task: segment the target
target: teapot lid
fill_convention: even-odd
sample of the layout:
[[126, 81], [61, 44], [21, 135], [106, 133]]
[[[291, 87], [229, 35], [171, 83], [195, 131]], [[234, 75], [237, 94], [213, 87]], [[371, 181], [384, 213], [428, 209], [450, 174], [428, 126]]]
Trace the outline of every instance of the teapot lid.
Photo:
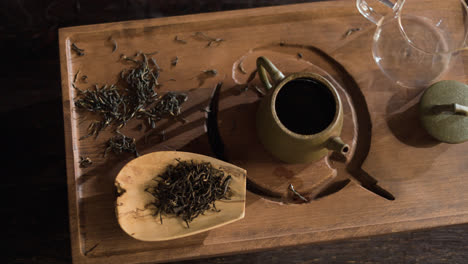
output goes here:
[[440, 81], [430, 86], [424, 93], [420, 100], [419, 107], [420, 117], [422, 124], [429, 134], [440, 141], [448, 143], [461, 143], [468, 140], [468, 86], [459, 82], [451, 80]]

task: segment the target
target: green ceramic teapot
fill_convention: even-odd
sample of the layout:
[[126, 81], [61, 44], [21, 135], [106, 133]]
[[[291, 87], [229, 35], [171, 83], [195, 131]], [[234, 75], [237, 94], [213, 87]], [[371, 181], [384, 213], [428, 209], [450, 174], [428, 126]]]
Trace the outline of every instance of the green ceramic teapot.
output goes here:
[[[317, 161], [327, 155], [331, 150], [345, 155], [349, 150], [349, 146], [342, 141], [340, 137], [343, 121], [343, 112], [341, 100], [334, 86], [324, 77], [314, 73], [304, 72], [298, 72], [285, 76], [266, 57], [258, 57], [257, 62], [257, 69], [261, 80], [269, 91], [261, 101], [257, 112], [256, 125], [258, 137], [265, 148], [278, 159], [288, 163], [305, 163]], [[273, 84], [270, 83], [268, 76], [272, 79]]]

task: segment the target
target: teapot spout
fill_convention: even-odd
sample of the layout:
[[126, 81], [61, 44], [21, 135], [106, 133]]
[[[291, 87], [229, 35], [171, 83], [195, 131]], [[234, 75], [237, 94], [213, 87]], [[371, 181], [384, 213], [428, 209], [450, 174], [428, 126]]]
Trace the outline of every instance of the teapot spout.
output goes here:
[[333, 137], [327, 140], [326, 144], [326, 148], [332, 151], [345, 155], [348, 153], [349, 149], [349, 145], [343, 142], [341, 138], [337, 136], [338, 137]]

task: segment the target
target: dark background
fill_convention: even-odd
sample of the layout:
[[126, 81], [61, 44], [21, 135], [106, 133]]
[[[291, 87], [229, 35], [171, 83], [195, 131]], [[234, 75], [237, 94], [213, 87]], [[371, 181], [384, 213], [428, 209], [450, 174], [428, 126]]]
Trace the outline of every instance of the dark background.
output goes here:
[[[14, 237], [14, 248], [7, 250], [7, 263], [71, 263], [71, 255], [68, 219], [68, 210], [60, 78], [57, 31], [61, 27], [196, 13], [249, 8], [312, 1], [260, 0], [218, 0], [193, 1], [183, 0], [172, 1], [152, 0], [53, 1], [47, 0], [12, 0], [0, 2], [0, 59], [3, 66], [0, 72], [0, 84], [1, 94], [0, 111], [2, 127], [2, 155], [6, 169], [0, 176], [4, 182], [1, 187], [6, 198], [2, 205], [7, 224], [4, 241], [11, 246], [9, 238]], [[247, 254], [182, 262], [187, 263], [468, 263], [468, 224], [433, 229], [309, 245]], [[349, 0], [353, 6], [355, 1]]]

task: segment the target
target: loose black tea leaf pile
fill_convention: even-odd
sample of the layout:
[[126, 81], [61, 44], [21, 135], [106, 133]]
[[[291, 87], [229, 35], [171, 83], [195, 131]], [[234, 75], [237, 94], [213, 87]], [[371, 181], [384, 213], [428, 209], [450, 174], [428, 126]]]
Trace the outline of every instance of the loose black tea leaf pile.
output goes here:
[[[134, 118], [147, 120], [148, 126], [155, 128], [157, 122], [163, 118], [176, 117], [181, 114], [181, 105], [188, 99], [185, 94], [173, 92], [169, 92], [162, 96], [158, 96], [155, 89], [158, 85], [158, 79], [160, 70], [156, 63], [151, 67], [148, 63], [148, 59], [146, 54], [140, 52], [133, 57], [122, 56], [122, 60], [131, 61], [137, 65], [133, 68], [125, 70], [121, 72], [121, 78], [127, 85], [126, 89], [120, 89], [115, 85], [105, 85], [99, 88], [96, 84], [95, 89], [83, 90], [78, 89], [73, 82], [73, 86], [78, 90], [78, 97], [74, 101], [76, 108], [97, 114], [99, 120], [93, 121], [88, 128], [88, 134], [80, 139], [82, 139], [92, 136], [97, 137], [100, 132], [110, 126], [114, 126], [114, 132], [119, 133], [109, 140], [105, 153], [111, 150], [117, 154], [128, 152], [138, 154], [135, 147], [135, 139], [124, 136], [124, 135], [118, 131]], [[143, 60], [136, 60], [140, 54]]]
[[231, 175], [226, 176], [223, 171], [215, 168], [208, 162], [197, 163], [193, 161], [184, 161], [176, 160], [179, 162], [175, 165], [169, 165], [164, 173], [155, 179], [158, 183], [156, 187], [146, 190], [153, 195], [156, 199], [154, 203], [157, 209], [155, 215], [159, 214], [162, 225], [162, 214], [169, 215], [174, 215], [183, 219], [188, 227], [190, 222], [198, 216], [208, 210], [219, 212], [216, 208], [215, 201], [222, 199], [229, 199]]
[[96, 113], [101, 117], [101, 121], [93, 121], [88, 128], [88, 134], [80, 139], [83, 139], [90, 136], [97, 136], [99, 132], [114, 123], [120, 125], [125, 122], [125, 114], [124, 110], [125, 106], [124, 97], [115, 85], [107, 86], [109, 85], [105, 85], [100, 88], [96, 86], [94, 90], [79, 90], [80, 99], [75, 99], [75, 105], [78, 109], [82, 109], [91, 112]]
[[148, 110], [141, 110], [138, 114], [147, 118], [148, 125], [155, 129], [155, 123], [163, 118], [171, 117], [175, 118], [179, 116], [181, 112], [181, 104], [185, 102], [188, 98], [186, 94], [180, 93], [171, 92], [167, 92], [163, 97], [158, 100], [154, 106]]
[[114, 136], [107, 141], [107, 147], [105, 151], [104, 156], [106, 156], [109, 151], [113, 151], [116, 154], [120, 154], [124, 152], [132, 153], [136, 156], [139, 156], [138, 151], [137, 153], [136, 147], [135, 138], [126, 137], [126, 136], [120, 133], [117, 134], [119, 135]]
[[157, 94], [155, 91], [155, 89], [158, 84], [159, 70], [151, 68], [148, 64], [148, 60], [145, 54], [142, 53], [143, 61], [137, 61], [133, 59], [133, 62], [137, 63], [137, 67], [129, 70], [127, 72], [123, 71], [121, 74], [122, 79], [126, 82], [128, 86], [127, 93], [128, 101], [131, 105], [133, 109], [130, 113], [129, 119], [131, 118], [142, 109], [146, 108], [146, 107], [155, 101]]

